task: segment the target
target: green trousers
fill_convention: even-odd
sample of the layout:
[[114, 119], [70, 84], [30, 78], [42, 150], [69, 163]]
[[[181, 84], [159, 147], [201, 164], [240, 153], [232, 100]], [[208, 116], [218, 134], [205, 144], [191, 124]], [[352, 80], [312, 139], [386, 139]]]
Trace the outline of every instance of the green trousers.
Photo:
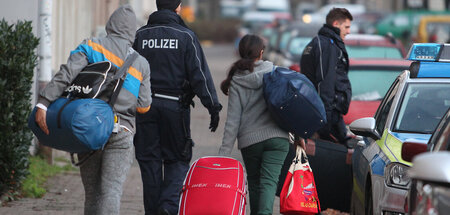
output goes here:
[[289, 143], [287, 139], [283, 138], [273, 138], [247, 147], [242, 149], [241, 150], [247, 173], [247, 178], [249, 191], [251, 215], [261, 215], [272, 214], [273, 210], [273, 204], [277, 187], [279, 177], [281, 169], [289, 149]]

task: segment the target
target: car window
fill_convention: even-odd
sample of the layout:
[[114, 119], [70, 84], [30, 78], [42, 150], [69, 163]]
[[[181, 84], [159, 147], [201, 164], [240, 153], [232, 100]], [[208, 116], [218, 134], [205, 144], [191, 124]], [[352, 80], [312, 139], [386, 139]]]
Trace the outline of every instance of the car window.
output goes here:
[[288, 49], [289, 53], [293, 54], [294, 55], [301, 55], [304, 49], [308, 44], [311, 40], [313, 38], [309, 37], [295, 37], [297, 38], [293, 38], [290, 43]]
[[291, 33], [290, 31], [286, 31], [282, 33], [280, 40], [280, 42], [279, 46], [280, 50], [284, 50], [286, 48], [288, 41], [289, 43], [289, 38], [291, 38]]
[[407, 16], [405, 15], [398, 15], [393, 21], [393, 25], [397, 27], [402, 26], [407, 26], [409, 24], [409, 20]]
[[272, 28], [265, 28], [262, 32], [262, 36], [266, 38], [270, 38], [270, 34], [271, 36], [273, 32], [274, 32]]
[[347, 53], [348, 51], [349, 58], [386, 58], [403, 59], [403, 57], [401, 51], [397, 48], [393, 47], [371, 46], [358, 46], [346, 45]]
[[272, 35], [269, 40], [269, 45], [272, 47], [276, 47], [276, 45], [278, 38], [278, 34], [276, 30], [274, 30]]
[[430, 139], [430, 143], [433, 143], [430, 150], [435, 151], [450, 151], [450, 121], [448, 117], [443, 127], [435, 134], [437, 135], [433, 135], [432, 139]]
[[399, 79], [397, 78], [391, 86], [388, 91], [380, 106], [381, 108], [377, 111], [375, 115], [376, 123], [376, 129], [380, 135], [381, 134], [382, 134], [384, 130], [387, 118], [388, 115], [392, 105], [394, 99], [396, 94], [397, 94], [399, 83]]
[[431, 134], [435, 129], [444, 114], [450, 106], [450, 84], [446, 83], [409, 83], [403, 97], [394, 127], [394, 131], [421, 133]]
[[350, 69], [348, 75], [351, 83], [352, 89], [352, 100], [366, 101], [377, 100], [381, 100], [384, 96], [395, 79], [401, 72], [401, 70], [395, 71], [397, 70], [361, 69]]
[[448, 33], [450, 32], [450, 23], [448, 22], [428, 22], [426, 26], [426, 31], [428, 32], [428, 36], [427, 41], [437, 43], [444, 43], [448, 41], [449, 41], [449, 37]]

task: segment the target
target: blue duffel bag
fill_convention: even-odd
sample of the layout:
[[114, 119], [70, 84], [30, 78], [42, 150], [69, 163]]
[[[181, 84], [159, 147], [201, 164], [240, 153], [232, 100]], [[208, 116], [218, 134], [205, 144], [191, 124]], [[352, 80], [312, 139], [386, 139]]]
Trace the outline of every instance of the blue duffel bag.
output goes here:
[[95, 150], [102, 149], [107, 142], [113, 130], [114, 124], [114, 115], [112, 109], [109, 104], [102, 100], [98, 99], [77, 99], [59, 98], [49, 105], [46, 114], [46, 120], [50, 135], [46, 135], [37, 124], [35, 120], [36, 106], [28, 120], [28, 125], [40, 142], [42, 144], [49, 147], [73, 153], [78, 153], [89, 152]]
[[281, 67], [274, 67], [274, 71], [264, 74], [263, 80], [263, 87], [264, 95], [269, 111], [277, 123], [282, 129], [295, 134], [303, 138], [309, 138], [318, 130], [324, 126], [327, 122], [325, 109], [323, 103], [314, 86], [306, 76], [300, 73]]
[[[35, 107], [28, 120], [28, 125], [42, 145], [72, 153], [80, 153], [91, 152], [91, 156], [96, 150], [103, 149], [113, 131], [115, 124], [115, 116], [113, 112], [113, 108], [121, 89], [127, 74], [128, 69], [139, 55], [136, 51], [126, 57], [126, 59], [120, 69], [116, 70], [109, 61], [100, 62], [88, 65], [79, 73], [68, 87], [62, 97], [54, 101], [47, 107], [46, 116], [46, 121], [49, 131], [49, 135], [46, 135], [37, 124], [35, 120], [37, 107]], [[75, 163], [72, 156], [72, 163], [79, 166], [83, 161]]]

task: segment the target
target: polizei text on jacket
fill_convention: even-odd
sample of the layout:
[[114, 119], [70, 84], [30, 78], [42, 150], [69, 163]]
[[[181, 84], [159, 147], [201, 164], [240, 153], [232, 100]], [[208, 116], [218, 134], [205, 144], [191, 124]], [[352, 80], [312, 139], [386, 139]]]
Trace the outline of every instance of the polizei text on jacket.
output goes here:
[[148, 40], [142, 40], [142, 49], [148, 48], [155, 49], [178, 49], [178, 39], [150, 39]]

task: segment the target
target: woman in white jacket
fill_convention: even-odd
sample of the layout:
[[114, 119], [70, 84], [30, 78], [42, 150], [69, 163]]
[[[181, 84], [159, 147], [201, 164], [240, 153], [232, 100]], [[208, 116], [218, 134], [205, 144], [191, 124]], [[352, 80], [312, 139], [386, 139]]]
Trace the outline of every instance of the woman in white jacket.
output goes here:
[[237, 138], [238, 143], [238, 147], [241, 151], [244, 161], [247, 173], [247, 178], [249, 186], [250, 204], [251, 214], [272, 214], [273, 210], [273, 203], [281, 168], [289, 150], [288, 133], [280, 128], [271, 117], [265, 102], [263, 95], [263, 75], [272, 71], [274, 67], [273, 63], [261, 60], [264, 49], [264, 44], [262, 39], [255, 35], [246, 35], [241, 40], [239, 44], [239, 53], [241, 58], [232, 65], [227, 77], [221, 84], [221, 89], [224, 94], [229, 96], [227, 118], [222, 144], [218, 154], [223, 155], [229, 155]]

